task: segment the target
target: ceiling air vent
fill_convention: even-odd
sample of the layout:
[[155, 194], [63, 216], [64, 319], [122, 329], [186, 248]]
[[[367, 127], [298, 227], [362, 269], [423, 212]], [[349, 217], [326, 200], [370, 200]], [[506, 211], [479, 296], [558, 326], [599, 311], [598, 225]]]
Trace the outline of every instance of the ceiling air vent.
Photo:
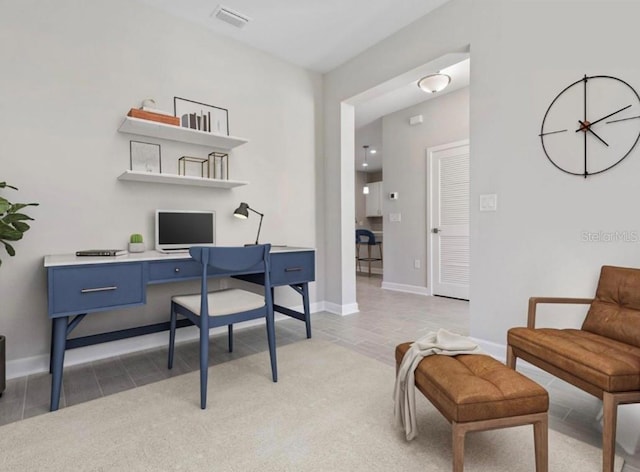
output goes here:
[[216, 18], [238, 28], [242, 28], [249, 22], [250, 18], [245, 15], [221, 5], [217, 5], [219, 6], [212, 12], [211, 16]]

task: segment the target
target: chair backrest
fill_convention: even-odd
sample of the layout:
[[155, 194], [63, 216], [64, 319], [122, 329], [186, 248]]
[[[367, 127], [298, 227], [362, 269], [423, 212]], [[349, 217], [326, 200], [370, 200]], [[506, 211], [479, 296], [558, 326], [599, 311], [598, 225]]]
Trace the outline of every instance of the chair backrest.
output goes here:
[[218, 276], [257, 273], [264, 273], [265, 298], [269, 301], [271, 297], [270, 266], [270, 244], [239, 247], [220, 247], [198, 246], [190, 248], [189, 252], [192, 258], [203, 265], [201, 293], [208, 293], [208, 276], [214, 274]]
[[218, 273], [229, 272], [250, 272], [254, 270], [257, 272], [267, 268], [270, 261], [269, 255], [270, 251], [270, 244], [255, 245], [240, 247], [221, 247], [199, 246], [193, 247], [189, 250], [191, 257], [195, 260], [204, 264], [213, 269]]
[[583, 330], [604, 336], [625, 343], [640, 347], [640, 269], [608, 266], [603, 266], [601, 272], [595, 299], [592, 303], [582, 326]]
[[[360, 244], [365, 243], [363, 244], [375, 245], [376, 243], [375, 236], [373, 232], [367, 229], [356, 229], [356, 243]], [[367, 240], [363, 242], [362, 238], [367, 238]]]

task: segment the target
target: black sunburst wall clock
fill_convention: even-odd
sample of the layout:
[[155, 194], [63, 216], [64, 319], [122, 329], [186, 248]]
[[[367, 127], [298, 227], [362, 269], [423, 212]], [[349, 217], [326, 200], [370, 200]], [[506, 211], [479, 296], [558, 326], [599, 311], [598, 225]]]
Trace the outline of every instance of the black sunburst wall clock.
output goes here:
[[586, 177], [607, 171], [623, 161], [632, 151], [640, 139], [640, 97], [633, 87], [623, 80], [612, 76], [602, 75], [586, 76], [567, 86], [553, 99], [544, 116], [539, 134], [544, 152], [551, 163], [560, 170], [569, 174]]

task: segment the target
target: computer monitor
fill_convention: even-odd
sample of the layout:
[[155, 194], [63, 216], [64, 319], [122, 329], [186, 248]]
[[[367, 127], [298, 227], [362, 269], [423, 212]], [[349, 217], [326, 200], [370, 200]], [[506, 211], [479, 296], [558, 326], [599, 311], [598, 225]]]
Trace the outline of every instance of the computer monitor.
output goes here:
[[156, 250], [163, 252], [172, 252], [187, 251], [191, 246], [211, 245], [215, 245], [215, 211], [161, 210], [156, 210], [155, 229]]

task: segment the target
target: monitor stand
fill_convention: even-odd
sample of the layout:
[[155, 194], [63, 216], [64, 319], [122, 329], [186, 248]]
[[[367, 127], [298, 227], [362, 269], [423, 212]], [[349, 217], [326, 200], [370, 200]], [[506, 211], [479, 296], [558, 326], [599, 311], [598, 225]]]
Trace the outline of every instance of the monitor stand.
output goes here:
[[160, 252], [166, 254], [189, 253], [189, 248], [174, 248], [172, 249], [157, 249], [159, 253]]

